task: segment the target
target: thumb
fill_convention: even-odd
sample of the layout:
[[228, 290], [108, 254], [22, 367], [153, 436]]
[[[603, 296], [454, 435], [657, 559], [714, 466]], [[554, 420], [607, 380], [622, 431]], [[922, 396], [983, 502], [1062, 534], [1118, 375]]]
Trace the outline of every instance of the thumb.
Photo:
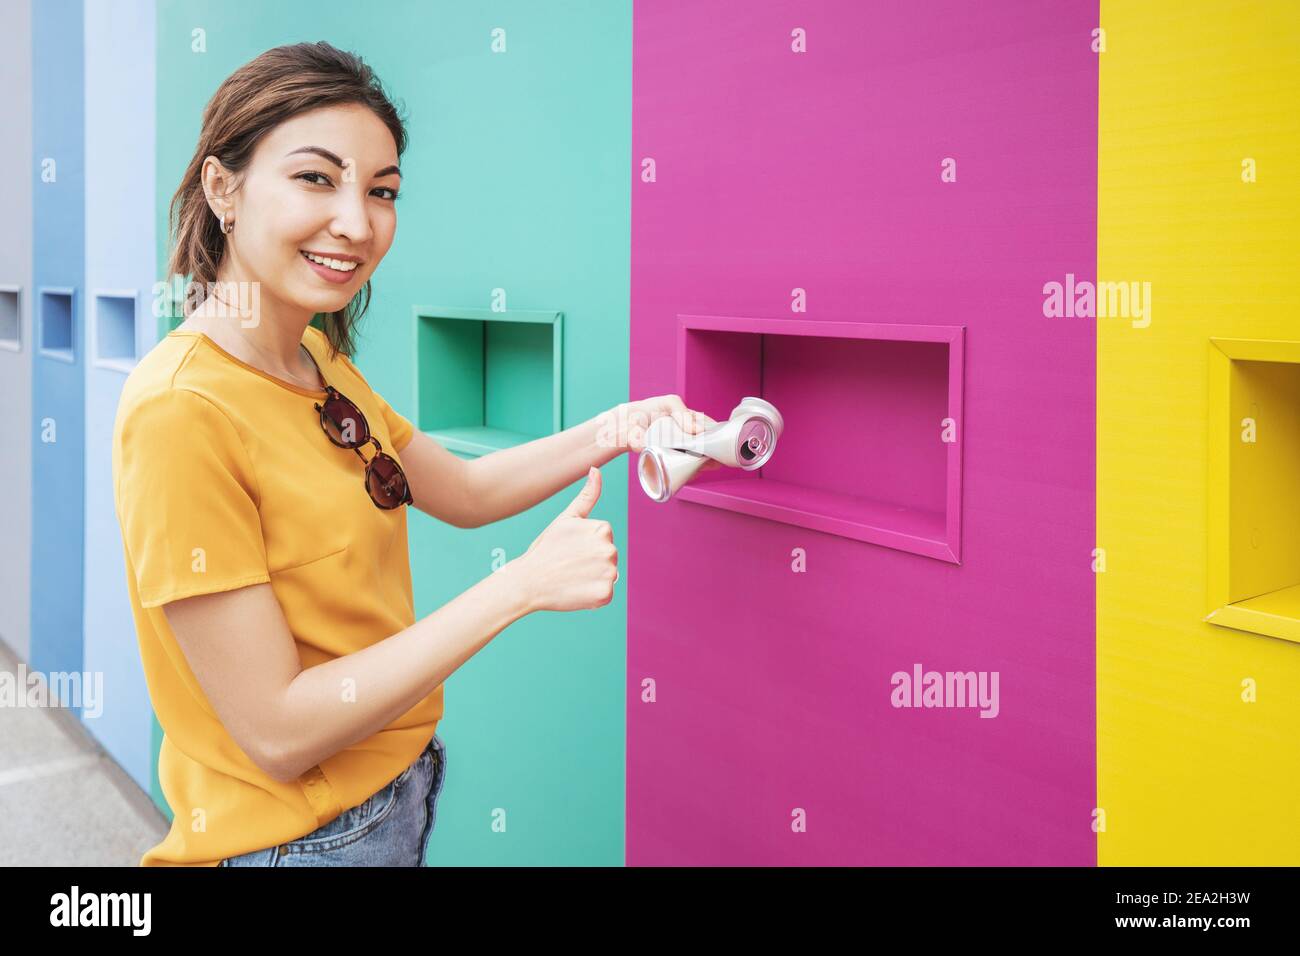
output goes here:
[[582, 518], [587, 517], [597, 500], [601, 490], [601, 472], [593, 466], [589, 470], [587, 480], [577, 497], [564, 509], [560, 516], [574, 516]]

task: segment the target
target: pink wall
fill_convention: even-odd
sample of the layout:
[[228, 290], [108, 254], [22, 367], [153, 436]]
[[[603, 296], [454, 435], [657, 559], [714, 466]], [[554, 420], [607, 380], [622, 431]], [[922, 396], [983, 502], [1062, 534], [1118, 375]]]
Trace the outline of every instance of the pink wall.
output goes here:
[[[720, 420], [743, 395], [720, 400], [706, 382], [678, 383], [679, 314], [965, 327], [960, 564], [677, 498], [657, 505], [630, 479], [627, 864], [1095, 864], [1094, 611], [1095, 328], [1090, 320], [1043, 318], [1043, 283], [1096, 272], [1097, 63], [1089, 39], [1099, 17], [1096, 2], [712, 3], [640, 0], [634, 10], [631, 392], [634, 397], [678, 391]], [[933, 450], [897, 455], [896, 448], [918, 448], [917, 414], [890, 414], [888, 370], [915, 370], [906, 409], [923, 408], [942, 366], [931, 360], [853, 363], [832, 347], [821, 362], [789, 348], [778, 372], [787, 430], [764, 477], [905, 502], [943, 502]], [[998, 672], [999, 714], [990, 720], [970, 708], [894, 708], [890, 675], [919, 663], [927, 670]], [[827, 413], [826, 395], [858, 396], [842, 418]], [[844, 473], [828, 472], [826, 446], [844, 445]], [[864, 419], [870, 452], [854, 447], [851, 414]], [[791, 52], [791, 30], [806, 29], [808, 53]], [[957, 182], [940, 182], [943, 158], [957, 160]], [[807, 313], [790, 311], [794, 288], [807, 289]], [[657, 182], [639, 181], [643, 158], [655, 160]], [[805, 549], [807, 572], [792, 572], [792, 549]], [[644, 679], [655, 680], [656, 702], [642, 702]], [[796, 807], [806, 812], [807, 832], [792, 831]]]

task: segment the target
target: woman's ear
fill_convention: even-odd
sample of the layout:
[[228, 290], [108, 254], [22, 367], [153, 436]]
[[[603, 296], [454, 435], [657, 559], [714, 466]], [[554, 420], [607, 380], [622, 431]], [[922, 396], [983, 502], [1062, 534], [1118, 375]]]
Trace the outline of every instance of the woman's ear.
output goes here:
[[234, 188], [234, 177], [215, 156], [209, 155], [204, 159], [200, 177], [205, 196], [210, 209], [218, 220], [222, 220], [226, 213], [234, 208], [232, 195]]

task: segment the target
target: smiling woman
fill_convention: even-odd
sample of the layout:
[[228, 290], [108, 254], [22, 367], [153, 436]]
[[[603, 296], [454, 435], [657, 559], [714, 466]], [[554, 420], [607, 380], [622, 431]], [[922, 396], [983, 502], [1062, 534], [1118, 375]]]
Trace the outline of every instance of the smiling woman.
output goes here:
[[[355, 324], [369, 305], [371, 276], [393, 241], [405, 128], [371, 70], [355, 56], [319, 42], [269, 50], [229, 76], [206, 106], [199, 142], [173, 200], [171, 275], [188, 277], [183, 322], [138, 364], [123, 389], [113, 436], [114, 493], [126, 553], [128, 585], [150, 696], [164, 732], [157, 773], [175, 819], [166, 839], [144, 855], [143, 865], [217, 865], [229, 859], [322, 865], [358, 860], [380, 864], [421, 865], [428, 843], [440, 779], [410, 774], [441, 749], [442, 682], [455, 663], [429, 653], [416, 635], [389, 642], [414, 626], [404, 501], [375, 496], [374, 469], [406, 451], [416, 430], [376, 393], [350, 359]], [[487, 640], [510, 620], [518, 600], [481, 591], [455, 622], [442, 615], [441, 638]], [[318, 838], [352, 820], [397, 780], [406, 784], [390, 825], [359, 847]], [[459, 488], [454, 456], [424, 447], [419, 453], [423, 505], [438, 507], [430, 485]], [[354, 696], [340, 700], [344, 681]]]
[[[191, 277], [182, 322], [137, 364], [122, 390], [114, 428], [113, 479], [131, 601], [150, 698], [164, 732], [157, 775], [174, 815], [171, 831], [141, 860], [144, 865], [223, 866], [423, 865], [446, 760], [436, 728], [443, 715], [443, 681], [512, 622], [536, 610], [591, 610], [610, 603], [619, 571], [611, 524], [588, 517], [601, 492], [600, 465], [637, 446], [626, 428], [607, 436], [604, 413], [551, 435], [465, 463], [422, 432], [374, 391], [351, 359], [354, 326], [369, 304], [371, 276], [393, 243], [406, 130], [369, 68], [355, 56], [318, 42], [271, 49], [227, 77], [208, 103], [197, 148], [173, 201], [171, 275]], [[585, 475], [588, 483], [523, 553], [422, 619], [415, 620], [406, 523], [409, 504], [455, 527], [473, 527], [521, 513]], [[693, 432], [712, 420], [690, 424], [678, 395], [617, 405], [618, 419], [640, 424], [671, 413]]]
[[[370, 277], [392, 244], [401, 176], [398, 161], [407, 144], [404, 122], [373, 73], [358, 57], [323, 43], [278, 47], [263, 54], [227, 78], [206, 108], [199, 143], [171, 204], [176, 236], [168, 271], [202, 285], [236, 276], [240, 281], [261, 283], [263, 309], [283, 308], [290, 300], [320, 314], [333, 352], [353, 353], [353, 327], [370, 305]], [[244, 328], [256, 327], [262, 317], [254, 315]], [[239, 240], [229, 239], [238, 228]]]

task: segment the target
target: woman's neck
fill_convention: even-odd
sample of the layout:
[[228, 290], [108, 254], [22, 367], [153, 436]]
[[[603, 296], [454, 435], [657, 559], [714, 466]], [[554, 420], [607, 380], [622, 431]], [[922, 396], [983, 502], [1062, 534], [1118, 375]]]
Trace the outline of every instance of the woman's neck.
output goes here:
[[182, 328], [204, 333], [231, 354], [273, 376], [289, 380], [310, 388], [321, 388], [319, 373], [309, 354], [304, 354], [303, 336], [312, 316], [272, 315], [265, 302], [250, 310], [246, 301], [230, 300], [229, 293], [237, 285], [220, 281], [183, 324]]

